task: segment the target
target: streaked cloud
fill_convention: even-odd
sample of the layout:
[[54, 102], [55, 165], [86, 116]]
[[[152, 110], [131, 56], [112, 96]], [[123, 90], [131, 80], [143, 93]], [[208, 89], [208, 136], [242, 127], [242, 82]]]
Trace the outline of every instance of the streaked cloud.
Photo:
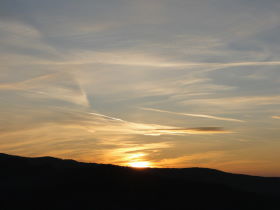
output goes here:
[[239, 97], [231, 97], [213, 98], [197, 99], [193, 99], [186, 101], [183, 102], [186, 104], [207, 104], [213, 106], [220, 106], [224, 107], [233, 108], [231, 107], [240, 108], [246, 106], [258, 106], [267, 105], [280, 104], [280, 97], [279, 95], [275, 95], [273, 96], [259, 96]]
[[72, 55], [65, 56], [65, 61], [52, 62], [53, 64], [60, 65], [81, 65], [96, 64], [115, 65], [134, 66], [145, 67], [168, 68], [200, 68], [209, 69], [213, 70], [218, 69], [234, 67], [257, 66], [276, 66], [280, 65], [280, 61], [264, 61], [242, 62], [193, 62], [191, 61], [187, 62], [176, 61], [171, 61], [166, 57], [162, 57], [154, 54], [150, 54], [139, 51], [116, 51], [110, 52], [86, 51], [82, 51]]
[[276, 115], [271, 117], [274, 119], [280, 119], [280, 115]]
[[107, 116], [102, 114], [90, 112], [92, 113], [89, 114], [101, 117], [105, 117], [103, 118], [107, 119], [115, 121], [126, 122], [128, 122], [121, 119]]
[[222, 151], [211, 151], [209, 152], [201, 153], [197, 153], [186, 155], [181, 156], [177, 157], [169, 158], [164, 159], [158, 163], [158, 167], [172, 167], [173, 165], [177, 165], [177, 164], [182, 167], [182, 166], [186, 165], [189, 167], [193, 166], [193, 164], [194, 164], [199, 167], [209, 167], [218, 168], [214, 166], [218, 163], [214, 160], [221, 159], [222, 159], [226, 156], [226, 152]]
[[107, 131], [111, 133], [114, 132], [120, 132], [124, 134], [138, 134], [154, 136], [167, 135], [172, 135], [195, 134], [213, 134], [228, 133], [232, 133], [232, 132], [219, 127], [207, 127], [187, 128], [183, 128], [172, 126], [161, 125], [155, 124], [148, 124], [131, 122], [123, 120], [118, 118], [107, 116], [102, 114], [94, 113], [89, 113], [92, 115], [103, 118], [103, 120], [112, 121], [118, 122], [116, 123], [110, 123], [103, 125], [100, 128], [96, 127], [94, 131]]
[[0, 91], [4, 90], [25, 91], [28, 94], [32, 94], [32, 97], [50, 98], [67, 101], [76, 104], [87, 106], [89, 105], [88, 99], [86, 94], [79, 84], [79, 83], [71, 74], [65, 73], [56, 73], [54, 74], [50, 74], [37, 77], [19, 82], [11, 83], [4, 83], [0, 84]]
[[224, 129], [220, 127], [199, 127], [195, 128], [183, 128], [165, 129], [156, 129], [164, 133], [169, 134], [211, 134], [228, 133], [232, 133], [232, 131], [229, 131]]
[[[149, 156], [155, 152], [163, 149], [167, 149], [172, 147], [173, 145], [167, 142], [161, 142], [157, 143], [148, 143], [144, 145], [138, 145], [134, 143], [125, 143], [118, 148], [112, 149], [105, 149], [103, 154], [101, 158], [105, 161], [109, 160], [118, 165], [123, 165], [127, 166], [130, 162], [141, 161], [149, 161]], [[153, 167], [157, 166], [155, 162], [150, 165]]]
[[241, 122], [245, 122], [245, 121], [237, 119], [221, 117], [209, 115], [201, 114], [193, 114], [187, 113], [173, 112], [165, 110], [149, 108], [141, 108], [141, 109], [149, 111], [152, 111], [166, 113], [180, 115], [194, 117], [205, 118], [219, 120], [226, 121]]

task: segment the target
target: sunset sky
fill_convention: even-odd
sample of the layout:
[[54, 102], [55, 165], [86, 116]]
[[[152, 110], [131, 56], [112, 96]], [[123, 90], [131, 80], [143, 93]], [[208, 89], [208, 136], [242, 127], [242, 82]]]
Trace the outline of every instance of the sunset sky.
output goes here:
[[280, 176], [280, 0], [109, 0], [0, 0], [0, 152], [4, 153], [27, 156], [51, 156], [89, 162], [106, 163], [129, 166], [170, 167], [201, 167], [214, 168], [230, 172], [269, 176]]

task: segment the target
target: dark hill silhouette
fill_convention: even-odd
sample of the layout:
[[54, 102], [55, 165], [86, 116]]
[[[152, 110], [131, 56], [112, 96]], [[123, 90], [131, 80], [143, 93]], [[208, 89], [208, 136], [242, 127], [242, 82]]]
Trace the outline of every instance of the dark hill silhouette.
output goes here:
[[6, 210], [15, 209], [34, 209], [39, 210], [43, 209], [78, 210], [88, 209], [97, 210], [101, 209], [148, 210], [175, 209], [198, 210], [254, 210], [258, 209], [269, 210], [280, 210], [280, 178], [270, 178], [227, 173], [213, 169], [199, 168], [173, 169], [138, 169], [109, 165], [89, 163], [83, 163], [72, 160], [64, 160], [51, 157], [28, 158], [4, 154], [0, 154], [0, 209]]

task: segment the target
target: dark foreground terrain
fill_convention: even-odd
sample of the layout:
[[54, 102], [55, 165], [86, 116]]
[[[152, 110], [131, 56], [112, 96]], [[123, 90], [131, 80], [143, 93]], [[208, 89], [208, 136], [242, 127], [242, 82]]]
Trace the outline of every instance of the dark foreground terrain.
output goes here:
[[0, 210], [7, 210], [14, 209], [21, 210], [25, 209], [74, 210], [93, 209], [91, 210], [108, 209], [117, 210], [122, 209], [129, 210], [172, 209], [200, 210], [200, 209], [215, 210], [246, 210], [250, 209], [255, 210], [260, 209], [267, 210], [280, 210], [280, 178], [268, 178], [234, 174], [227, 173], [211, 169], [197, 168], [175, 169], [137, 169], [108, 165], [82, 163], [71, 160], [63, 160], [50, 157], [33, 158], [29, 158], [0, 154]]

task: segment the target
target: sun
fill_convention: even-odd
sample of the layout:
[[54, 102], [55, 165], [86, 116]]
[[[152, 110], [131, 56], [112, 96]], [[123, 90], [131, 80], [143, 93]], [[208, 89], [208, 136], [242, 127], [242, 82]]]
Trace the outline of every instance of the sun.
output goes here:
[[137, 168], [146, 168], [150, 166], [150, 162], [146, 161], [139, 161], [137, 162], [131, 162], [130, 161], [129, 166]]

